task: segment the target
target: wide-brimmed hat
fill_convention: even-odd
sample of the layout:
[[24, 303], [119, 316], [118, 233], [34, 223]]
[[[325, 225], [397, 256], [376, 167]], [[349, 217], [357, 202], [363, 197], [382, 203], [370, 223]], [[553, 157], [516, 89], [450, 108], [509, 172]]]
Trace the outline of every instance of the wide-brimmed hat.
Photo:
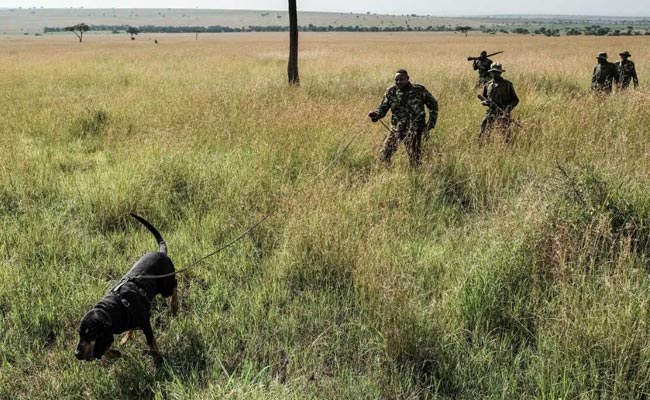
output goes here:
[[501, 63], [493, 63], [488, 71], [489, 72], [497, 72], [502, 73], [506, 72], [503, 68]]
[[624, 51], [618, 54], [621, 56], [625, 56], [630, 57], [631, 55], [631, 53], [630, 52], [626, 50], [627, 51]]
[[606, 52], [602, 52], [600, 53], [599, 53], [597, 57], [598, 59], [602, 59], [607, 60], [608, 58], [608, 56]]

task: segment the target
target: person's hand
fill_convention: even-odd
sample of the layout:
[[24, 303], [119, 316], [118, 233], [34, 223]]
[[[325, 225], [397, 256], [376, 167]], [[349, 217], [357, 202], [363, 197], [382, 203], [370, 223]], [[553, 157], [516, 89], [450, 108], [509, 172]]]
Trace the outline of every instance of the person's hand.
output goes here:
[[435, 128], [436, 123], [431, 121], [427, 124], [426, 128], [427, 132]]
[[489, 100], [485, 100], [481, 102], [482, 105], [488, 107], [490, 106], [490, 102]]
[[374, 111], [373, 111], [368, 114], [368, 115], [373, 123], [377, 122], [380, 118], [378, 113]]

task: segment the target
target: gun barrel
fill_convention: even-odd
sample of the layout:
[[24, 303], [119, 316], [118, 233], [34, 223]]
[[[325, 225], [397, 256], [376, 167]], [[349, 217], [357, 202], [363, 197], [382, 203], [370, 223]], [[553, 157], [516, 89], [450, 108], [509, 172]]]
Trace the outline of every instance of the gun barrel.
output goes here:
[[[486, 57], [489, 57], [504, 53], [504, 51], [500, 51], [486, 55]], [[481, 58], [479, 57], [475, 57], [469, 56], [471, 57], [467, 57], [467, 61], [473, 61]]]
[[500, 54], [504, 53], [504, 51], [497, 51], [499, 52], [492, 53], [487, 55], [487, 57], [489, 57]]

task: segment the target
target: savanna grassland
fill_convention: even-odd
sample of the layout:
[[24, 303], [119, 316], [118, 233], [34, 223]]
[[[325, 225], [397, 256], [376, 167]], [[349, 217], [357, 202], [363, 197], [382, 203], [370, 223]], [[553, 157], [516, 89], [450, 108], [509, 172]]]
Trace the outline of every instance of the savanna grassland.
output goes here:
[[[286, 85], [287, 34], [230, 34], [191, 36], [90, 36], [82, 45], [73, 35], [5, 40], [0, 45], [0, 399], [214, 399], [310, 399], [645, 398], [650, 392], [650, 85], [650, 42], [645, 38], [563, 38], [413, 34], [301, 34], [300, 88]], [[73, 358], [79, 320], [119, 279], [140, 255], [157, 247], [151, 235], [127, 214], [141, 213], [162, 231], [178, 269], [214, 250], [269, 213], [274, 214], [247, 237], [178, 278], [182, 311], [174, 317], [163, 300], [154, 304], [152, 322], [165, 361], [156, 367], [140, 332], [124, 347], [120, 360], [85, 363]], [[413, 80], [425, 84], [440, 101], [440, 120], [425, 148], [425, 159], [419, 172], [409, 170], [402, 147], [390, 169], [378, 165], [377, 153], [386, 132], [365, 117], [379, 102], [396, 68], [408, 68]], [[499, 56], [522, 101], [515, 113], [521, 125], [513, 146], [506, 146], [498, 136], [482, 148], [476, 142], [483, 111], [473, 89], [475, 76], [465, 58], [482, 50], [507, 52]], [[600, 99], [587, 91], [597, 52], [615, 53], [630, 49], [642, 82], [639, 90]], [[317, 180], [312, 179], [354, 138], [352, 146]]]

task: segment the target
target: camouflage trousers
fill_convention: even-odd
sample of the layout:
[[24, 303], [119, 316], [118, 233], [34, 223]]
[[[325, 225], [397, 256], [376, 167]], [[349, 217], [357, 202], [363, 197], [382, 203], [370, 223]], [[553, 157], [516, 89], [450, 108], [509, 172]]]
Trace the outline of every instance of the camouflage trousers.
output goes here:
[[502, 132], [506, 143], [510, 143], [512, 139], [511, 127], [512, 123], [512, 117], [509, 113], [497, 112], [488, 110], [481, 124], [481, 128], [479, 136], [479, 144], [485, 143], [489, 138], [493, 129], [497, 129]]
[[423, 131], [416, 129], [412, 129], [408, 131], [393, 130], [385, 137], [380, 154], [380, 160], [386, 164], [390, 164], [392, 155], [397, 151], [400, 142], [403, 141], [408, 155], [411, 167], [419, 167], [421, 160], [421, 150]]

